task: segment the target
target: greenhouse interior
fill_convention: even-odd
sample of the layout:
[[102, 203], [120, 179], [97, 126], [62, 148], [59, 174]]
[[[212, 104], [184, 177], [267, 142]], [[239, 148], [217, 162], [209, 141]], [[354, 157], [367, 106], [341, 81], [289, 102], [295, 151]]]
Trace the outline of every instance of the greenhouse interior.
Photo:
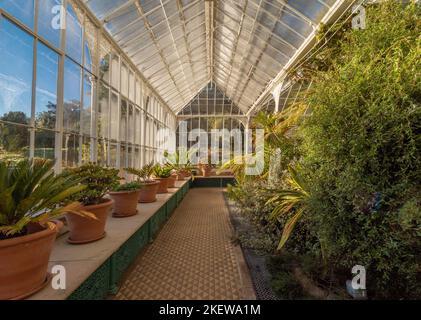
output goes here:
[[[225, 312], [259, 315], [261, 305], [253, 301], [299, 300], [417, 300], [421, 298], [421, 10], [419, 1], [305, 0], [0, 0], [0, 300], [217, 300], [252, 301]], [[184, 312], [187, 308], [160, 312]]]

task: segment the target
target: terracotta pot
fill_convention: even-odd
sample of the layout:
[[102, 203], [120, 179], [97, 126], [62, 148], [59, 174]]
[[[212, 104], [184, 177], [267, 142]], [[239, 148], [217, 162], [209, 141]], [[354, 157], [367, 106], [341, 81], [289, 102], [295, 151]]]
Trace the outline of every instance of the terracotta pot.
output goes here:
[[48, 264], [51, 252], [58, 232], [63, 225], [63, 223], [56, 220], [54, 229], [44, 228], [38, 225], [30, 234], [10, 239], [0, 240], [0, 300], [11, 299], [22, 299], [38, 291], [48, 284]]
[[113, 217], [129, 217], [138, 214], [137, 208], [140, 190], [136, 190], [134, 191], [130, 191], [110, 192], [109, 194], [114, 202], [113, 209]]
[[178, 178], [178, 175], [177, 174], [173, 174], [169, 179], [168, 186], [168, 188], [175, 188], [175, 184]]
[[156, 180], [160, 182], [159, 188], [157, 193], [160, 194], [168, 193], [168, 186], [170, 178], [156, 178]]
[[152, 182], [142, 183], [142, 189], [140, 190], [139, 197], [139, 202], [142, 203], [151, 203], [157, 201], [156, 197], [160, 183], [161, 182], [155, 181]]
[[72, 244], [83, 244], [93, 242], [102, 239], [105, 235], [105, 227], [108, 216], [111, 209], [113, 205], [113, 201], [110, 199], [104, 199], [103, 203], [96, 205], [84, 206], [80, 209], [92, 213], [97, 217], [97, 220], [85, 217], [80, 216], [75, 214], [66, 214], [66, 218], [70, 231], [70, 236], [68, 242]]
[[177, 180], [180, 181], [184, 181], [185, 177], [184, 173], [180, 171], [181, 172], [178, 172], [177, 176]]
[[202, 166], [201, 171], [202, 171], [202, 175], [205, 177], [207, 177], [211, 176], [212, 171], [212, 167], [207, 165], [203, 165], [205, 166]]

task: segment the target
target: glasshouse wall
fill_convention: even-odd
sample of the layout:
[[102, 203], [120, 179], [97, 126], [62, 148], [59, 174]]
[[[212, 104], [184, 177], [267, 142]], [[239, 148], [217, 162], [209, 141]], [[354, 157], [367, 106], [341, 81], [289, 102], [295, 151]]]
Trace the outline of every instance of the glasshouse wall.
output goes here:
[[63, 167], [71, 167], [91, 161], [114, 167], [139, 167], [153, 160], [158, 150], [157, 135], [161, 128], [175, 129], [175, 115], [146, 83], [142, 76], [129, 60], [99, 26], [98, 22], [74, 2], [69, 0], [45, 0], [39, 1], [11, 0], [0, 2], [0, 45], [3, 56], [0, 62], [0, 159], [16, 159], [31, 157], [57, 159], [56, 168], [59, 172]]
[[[199, 144], [200, 146], [207, 145], [206, 150], [213, 149], [213, 145], [218, 149], [222, 149], [224, 133], [230, 135], [230, 152], [236, 147], [242, 150], [244, 146], [243, 135], [245, 127], [247, 123], [247, 117], [225, 94], [215, 83], [211, 82], [197, 94], [179, 113], [177, 117], [178, 124], [177, 131], [177, 147], [180, 148], [186, 147], [190, 149], [200, 149]], [[231, 136], [235, 131], [241, 133], [241, 139], [237, 142], [239, 146], [234, 146], [235, 140]], [[222, 159], [222, 150], [218, 158]]]

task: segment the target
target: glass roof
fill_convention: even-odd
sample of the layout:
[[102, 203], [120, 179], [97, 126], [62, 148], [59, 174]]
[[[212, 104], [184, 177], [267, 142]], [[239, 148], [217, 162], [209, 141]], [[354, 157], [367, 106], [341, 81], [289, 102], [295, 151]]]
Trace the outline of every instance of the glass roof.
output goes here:
[[331, 7], [335, 4], [336, 0], [134, 0], [83, 0], [87, 5], [151, 84], [176, 114], [210, 82], [214, 82], [224, 94], [245, 113], [253, 104], [267, 86], [290, 60]]

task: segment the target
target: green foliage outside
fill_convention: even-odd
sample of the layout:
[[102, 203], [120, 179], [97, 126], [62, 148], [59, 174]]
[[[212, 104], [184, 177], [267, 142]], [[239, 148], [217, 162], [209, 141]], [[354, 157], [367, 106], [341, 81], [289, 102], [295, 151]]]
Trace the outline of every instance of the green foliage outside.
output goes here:
[[66, 169], [62, 174], [63, 177], [73, 176], [81, 180], [84, 185], [86, 185], [86, 189], [72, 196], [70, 199], [74, 201], [78, 201], [86, 205], [94, 205], [99, 204], [104, 201], [103, 198], [107, 193], [118, 185], [120, 179], [118, 176], [119, 171], [117, 169], [109, 168], [105, 168], [93, 163], [89, 163], [76, 168]]
[[[274, 229], [278, 239], [272, 244], [275, 249], [282, 234], [288, 231], [289, 238], [283, 237], [281, 255], [287, 252], [310, 257], [316, 263], [304, 270], [317, 281], [344, 288], [346, 280], [351, 278], [351, 268], [357, 264], [366, 266], [368, 294], [372, 298], [421, 298], [421, 240], [420, 236], [421, 206], [420, 105], [421, 95], [421, 32], [420, 7], [416, 5], [402, 6], [394, 0], [366, 7], [367, 25], [366, 30], [353, 30], [348, 22], [331, 28], [326, 38], [337, 32], [328, 43], [320, 42], [316, 52], [294, 76], [307, 83], [312, 82], [311, 89], [289, 109], [299, 111], [308, 110], [305, 117], [277, 115], [266, 129], [271, 152], [277, 148], [287, 151], [282, 159], [279, 182], [273, 187], [264, 187], [267, 176], [249, 178], [239, 175], [237, 186], [230, 187], [230, 194], [243, 208], [253, 202], [257, 207], [252, 214], [255, 221], [268, 221], [264, 233]], [[303, 190], [296, 184], [288, 167], [294, 168], [305, 186], [306, 201], [291, 203], [291, 195]], [[292, 228], [289, 221], [300, 212]], [[282, 125], [289, 122], [287, 131], [281, 130]], [[249, 191], [260, 184], [260, 191]], [[273, 209], [275, 220], [270, 220]]]

